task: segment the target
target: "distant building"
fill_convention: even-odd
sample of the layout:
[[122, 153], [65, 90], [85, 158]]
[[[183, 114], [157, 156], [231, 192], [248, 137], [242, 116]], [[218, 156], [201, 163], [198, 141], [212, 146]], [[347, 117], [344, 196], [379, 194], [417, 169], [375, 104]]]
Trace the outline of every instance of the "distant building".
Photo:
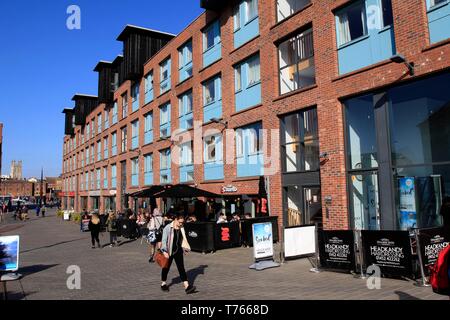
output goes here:
[[33, 197], [34, 195], [34, 184], [25, 180], [15, 180], [12, 179], [8, 180], [3, 180], [0, 185], [0, 195], [6, 196], [8, 195], [14, 197], [12, 198], [23, 197]]
[[22, 161], [12, 161], [11, 166], [11, 173], [10, 175], [11, 179], [16, 180], [22, 180]]

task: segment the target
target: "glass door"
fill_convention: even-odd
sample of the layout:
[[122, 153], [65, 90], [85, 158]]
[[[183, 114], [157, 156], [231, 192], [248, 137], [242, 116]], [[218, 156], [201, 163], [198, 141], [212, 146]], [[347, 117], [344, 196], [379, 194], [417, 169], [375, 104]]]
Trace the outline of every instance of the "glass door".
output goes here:
[[353, 227], [358, 230], [380, 230], [380, 220], [381, 220], [379, 208], [379, 199], [378, 176], [378, 172], [359, 172], [350, 174], [350, 190], [349, 194], [350, 198], [350, 207], [353, 217]]
[[320, 224], [322, 221], [322, 215], [321, 192], [321, 188], [317, 186], [315, 187], [304, 187], [303, 189], [304, 215], [304, 221], [307, 223], [316, 223], [316, 222]]

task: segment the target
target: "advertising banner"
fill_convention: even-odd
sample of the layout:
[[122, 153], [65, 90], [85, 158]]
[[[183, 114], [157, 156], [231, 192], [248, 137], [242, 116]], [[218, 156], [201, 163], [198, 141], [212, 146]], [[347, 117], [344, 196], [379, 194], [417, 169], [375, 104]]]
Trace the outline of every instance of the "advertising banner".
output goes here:
[[233, 222], [229, 223], [221, 223], [215, 225], [214, 240], [214, 246], [216, 250], [230, 248], [239, 246], [241, 242], [240, 239], [240, 226], [239, 222]]
[[267, 222], [265, 223], [257, 223], [252, 225], [253, 236], [254, 256], [255, 260], [267, 258], [273, 258], [274, 251], [273, 250], [273, 237], [272, 222]]
[[366, 267], [373, 265], [377, 265], [381, 269], [381, 273], [386, 276], [399, 276], [410, 277], [412, 274], [412, 258], [410, 237], [408, 231], [372, 231], [364, 230], [361, 231], [362, 239], [362, 245], [364, 250]]
[[319, 232], [319, 245], [320, 261], [321, 267], [326, 268], [350, 271], [355, 270], [355, 255], [354, 246], [355, 242], [354, 238], [354, 234], [352, 230], [348, 230], [344, 231], [340, 230], [336, 231], [324, 231]]
[[417, 217], [416, 202], [415, 177], [404, 177], [398, 179], [399, 186], [399, 190], [400, 198], [399, 196], [400, 208], [400, 227], [402, 230], [406, 230], [417, 227]]
[[285, 228], [284, 233], [284, 254], [285, 258], [290, 258], [306, 256], [314, 255], [316, 252], [316, 225], [309, 225], [305, 226], [293, 227]]
[[5, 236], [0, 238], [0, 271], [17, 271], [19, 268], [19, 248], [20, 236]]
[[431, 228], [429, 229], [421, 229], [419, 232], [420, 248], [422, 256], [422, 261], [424, 269], [426, 275], [429, 275], [429, 267], [435, 264], [441, 251], [450, 244], [450, 230], [442, 228]]

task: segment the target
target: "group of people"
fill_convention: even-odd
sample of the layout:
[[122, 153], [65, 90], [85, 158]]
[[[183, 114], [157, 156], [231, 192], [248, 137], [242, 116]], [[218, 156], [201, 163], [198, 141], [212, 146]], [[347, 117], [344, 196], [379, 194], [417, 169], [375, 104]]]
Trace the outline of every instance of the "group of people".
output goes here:
[[[124, 214], [118, 214], [112, 211], [109, 212], [105, 223], [107, 232], [109, 233], [110, 247], [117, 246], [118, 242], [119, 220], [126, 219], [134, 221], [139, 232], [139, 236], [145, 236], [149, 243], [149, 263], [154, 263], [156, 253], [162, 254], [168, 261], [167, 267], [161, 269], [161, 290], [166, 292], [170, 290], [167, 284], [167, 279], [169, 271], [173, 261], [176, 263], [186, 294], [194, 293], [196, 289], [193, 285], [189, 283], [184, 264], [184, 255], [188, 253], [191, 249], [184, 230], [185, 216], [181, 211], [177, 213], [172, 210], [167, 214], [164, 217], [156, 206], [152, 211], [141, 209], [136, 216], [129, 208]], [[91, 234], [91, 238], [92, 248], [101, 247], [99, 236], [102, 229], [101, 219], [97, 213], [89, 215], [85, 209], [81, 220], [89, 220], [89, 230]], [[190, 216], [191, 220], [196, 218]]]

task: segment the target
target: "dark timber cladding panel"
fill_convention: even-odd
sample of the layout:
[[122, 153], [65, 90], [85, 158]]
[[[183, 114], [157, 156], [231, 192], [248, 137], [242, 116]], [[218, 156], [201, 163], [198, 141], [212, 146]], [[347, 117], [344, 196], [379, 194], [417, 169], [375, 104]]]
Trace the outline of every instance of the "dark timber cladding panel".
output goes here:
[[216, 11], [222, 9], [230, 1], [224, 0], [200, 0], [200, 7], [207, 10], [212, 10]]
[[65, 113], [65, 134], [68, 135], [72, 135], [74, 134], [74, 130], [73, 123], [74, 110], [66, 109], [65, 109], [63, 113]]
[[86, 121], [86, 118], [90, 113], [93, 110], [98, 106], [98, 98], [94, 97], [75, 96], [73, 99], [75, 102], [75, 124], [78, 125], [84, 125]]
[[99, 104], [103, 103], [107, 104], [113, 101], [113, 83], [114, 81], [112, 69], [112, 65], [109, 66], [105, 65], [100, 68], [99, 72], [98, 95], [98, 100]]

